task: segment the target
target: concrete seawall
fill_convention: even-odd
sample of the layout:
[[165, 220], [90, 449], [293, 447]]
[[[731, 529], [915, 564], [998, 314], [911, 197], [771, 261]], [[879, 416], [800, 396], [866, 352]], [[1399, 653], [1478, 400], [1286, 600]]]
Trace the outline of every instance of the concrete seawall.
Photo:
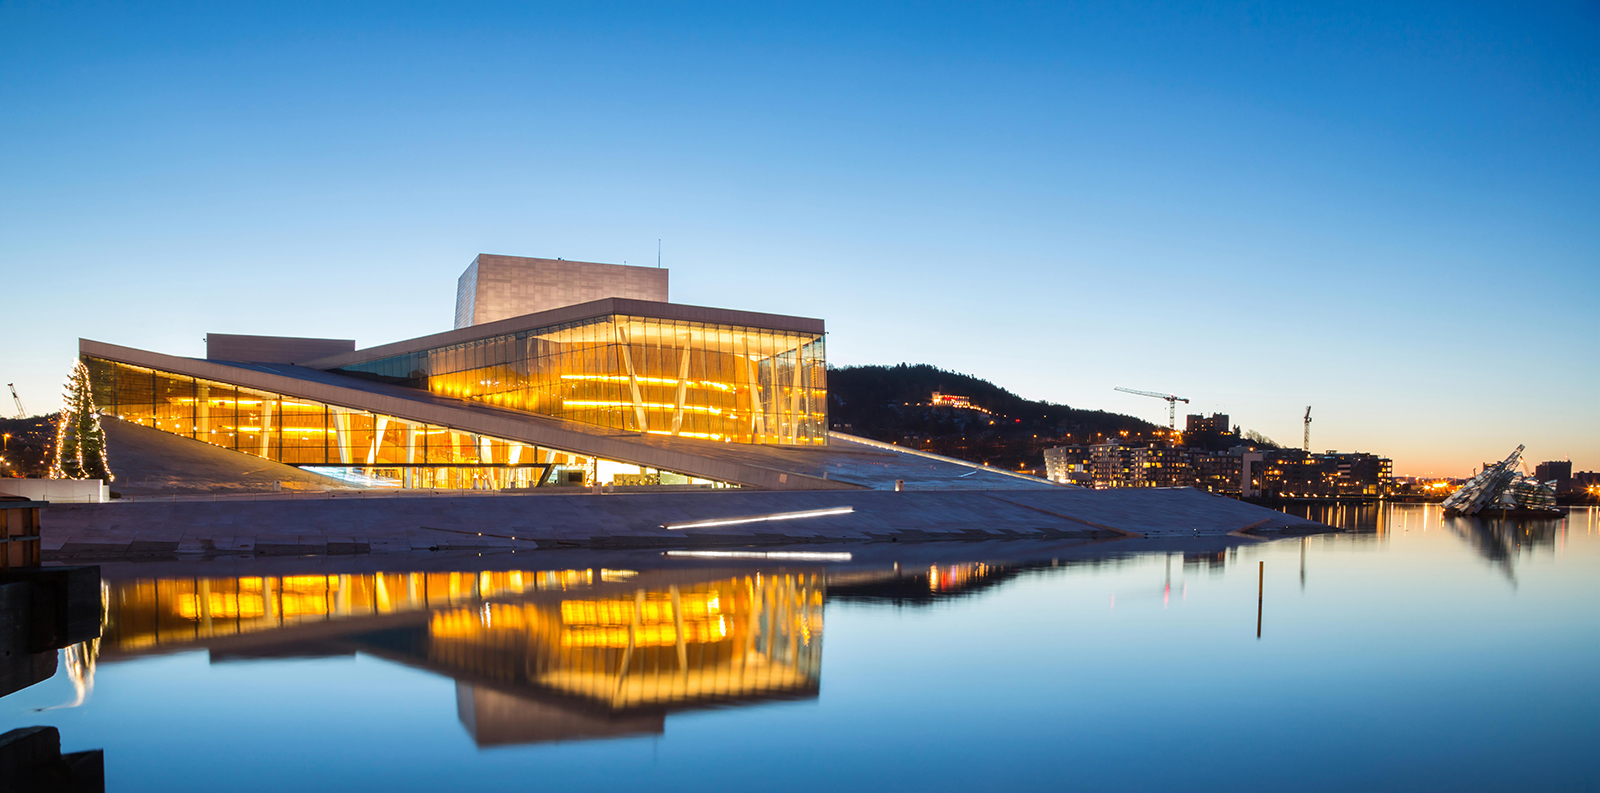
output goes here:
[[[829, 491], [776, 492], [748, 491], [471, 498], [338, 498], [309, 501], [278, 499], [249, 502], [146, 502], [50, 506], [43, 517], [46, 558], [78, 559], [157, 555], [303, 555], [425, 550], [675, 547], [860, 542], [906, 542], [1084, 538], [1200, 538], [1239, 534], [1310, 533], [1332, 530], [1323, 524], [1189, 489], [1087, 491], [1055, 490], [937, 492]], [[850, 507], [850, 513], [672, 531], [662, 524], [748, 517]]]

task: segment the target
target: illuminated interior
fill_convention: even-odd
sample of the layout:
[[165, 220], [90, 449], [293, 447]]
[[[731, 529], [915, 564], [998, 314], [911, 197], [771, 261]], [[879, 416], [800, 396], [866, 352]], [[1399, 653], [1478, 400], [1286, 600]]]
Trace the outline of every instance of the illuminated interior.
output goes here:
[[717, 485], [711, 481], [662, 470], [586, 456], [454, 429], [85, 356], [98, 406], [121, 419], [370, 487], [465, 489], [493, 489], [592, 484], [647, 485], [672, 484]]
[[613, 315], [347, 365], [336, 371], [614, 429], [740, 443], [822, 445], [827, 443], [825, 348], [823, 335], [757, 328]]

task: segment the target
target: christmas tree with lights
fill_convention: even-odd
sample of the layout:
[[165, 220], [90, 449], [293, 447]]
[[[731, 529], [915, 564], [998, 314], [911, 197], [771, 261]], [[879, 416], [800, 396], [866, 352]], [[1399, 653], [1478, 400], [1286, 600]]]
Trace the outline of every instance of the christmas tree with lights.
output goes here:
[[80, 360], [75, 365], [67, 382], [63, 408], [57, 421], [56, 457], [51, 470], [51, 478], [66, 479], [102, 479], [108, 482], [112, 480], [105, 447], [105, 436], [93, 398], [88, 369]]

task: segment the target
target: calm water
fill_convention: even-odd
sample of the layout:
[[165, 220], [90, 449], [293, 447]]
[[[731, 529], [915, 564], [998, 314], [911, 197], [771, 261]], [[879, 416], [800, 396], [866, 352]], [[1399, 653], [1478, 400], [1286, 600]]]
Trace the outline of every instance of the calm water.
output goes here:
[[[1442, 519], [1437, 507], [1403, 506], [1325, 514], [1363, 533], [1121, 557], [995, 545], [901, 546], [847, 564], [664, 562], [654, 555], [522, 554], [445, 563], [422, 556], [430, 571], [338, 572], [327, 559], [107, 567], [108, 626], [89, 662], [0, 701], [0, 730], [45, 723], [60, 728], [64, 751], [104, 749], [108, 790], [325, 790], [588, 789], [733, 790], [976, 789], [1595, 790], [1600, 782], [1600, 514], [1574, 510], [1566, 520], [1502, 524]], [[1266, 562], [1260, 638], [1256, 637], [1258, 562]]]

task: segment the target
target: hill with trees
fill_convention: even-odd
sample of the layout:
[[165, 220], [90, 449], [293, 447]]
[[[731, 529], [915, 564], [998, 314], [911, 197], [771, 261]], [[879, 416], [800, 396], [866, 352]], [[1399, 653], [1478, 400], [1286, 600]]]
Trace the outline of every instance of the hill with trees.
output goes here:
[[[976, 376], [946, 371], [928, 364], [901, 364], [894, 366], [873, 365], [831, 368], [828, 375], [830, 425], [837, 431], [1000, 467], [1043, 475], [1043, 449], [1069, 443], [1088, 443], [1114, 436], [1152, 440], [1166, 429], [1132, 416], [1026, 399]], [[972, 409], [929, 404], [935, 391], [968, 398]]]

